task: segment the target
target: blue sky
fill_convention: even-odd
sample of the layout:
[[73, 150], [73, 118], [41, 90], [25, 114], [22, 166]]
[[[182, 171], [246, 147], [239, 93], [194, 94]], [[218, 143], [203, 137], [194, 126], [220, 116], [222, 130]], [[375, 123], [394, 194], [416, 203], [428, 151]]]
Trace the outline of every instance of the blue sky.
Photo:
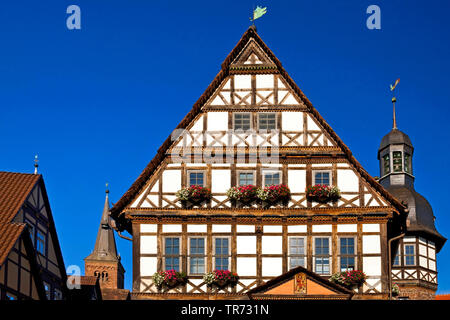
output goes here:
[[[450, 221], [447, 183], [449, 179], [447, 142], [450, 138], [448, 127], [450, 96], [448, 75], [450, 71], [450, 51], [448, 15], [450, 3], [444, 0], [414, 1], [399, 0], [381, 1], [350, 0], [344, 1], [178, 1], [82, 0], [37, 2], [16, 0], [0, 2], [0, 171], [32, 172], [34, 155], [39, 154], [41, 172], [44, 176], [66, 265], [80, 265], [93, 248], [104, 200], [105, 181], [110, 183], [110, 200], [116, 202], [153, 157], [159, 147], [200, 96], [219, 70], [220, 65], [248, 27], [253, 5], [268, 6], [268, 13], [257, 22], [258, 33], [277, 56], [293, 79], [370, 174], [378, 176], [377, 150], [382, 137], [391, 130], [392, 120], [389, 85], [399, 77], [397, 113], [399, 128], [410, 136], [415, 148], [413, 161], [417, 190], [429, 200], [435, 212], [437, 228], [445, 236], [450, 235]], [[439, 293], [450, 293], [450, 246], [448, 243], [438, 255]], [[126, 272], [126, 287], [131, 288], [131, 243], [117, 237], [118, 246]], [[381, 30], [366, 29], [366, 7], [375, 3], [381, 7]], [[76, 3], [81, 9], [81, 30], [68, 30], [66, 26], [66, 7]]]

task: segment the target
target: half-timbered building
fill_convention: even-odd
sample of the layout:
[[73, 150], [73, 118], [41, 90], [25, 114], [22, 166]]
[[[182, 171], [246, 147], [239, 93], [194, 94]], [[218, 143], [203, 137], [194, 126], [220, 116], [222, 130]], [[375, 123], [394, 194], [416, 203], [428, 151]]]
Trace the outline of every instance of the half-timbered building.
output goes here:
[[43, 178], [40, 174], [30, 174], [6, 172], [0, 172], [0, 300], [61, 300], [67, 298], [66, 273], [63, 260]]
[[[355, 290], [353, 298], [387, 298], [390, 290], [389, 277], [388, 240], [405, 232], [407, 208], [366, 172], [348, 148], [302, 92], [252, 26], [244, 34], [222, 64], [218, 74], [130, 188], [112, 208], [111, 213], [118, 231], [127, 230], [133, 237], [133, 299], [226, 299], [246, 297], [247, 292], [299, 266], [326, 280], [335, 272], [347, 270], [362, 270], [368, 277], [364, 285]], [[227, 197], [227, 190], [233, 186], [252, 185], [259, 187], [286, 184], [292, 193], [288, 203], [265, 206], [258, 202], [243, 207], [235, 204]], [[152, 279], [153, 273], [167, 269], [183, 270], [188, 276], [186, 284], [163, 292], [159, 291]], [[228, 269], [240, 275], [237, 285], [217, 291], [207, 286], [203, 279], [203, 274], [216, 269]], [[193, 185], [205, 187], [211, 190], [211, 199], [198, 206], [184, 207], [177, 196], [177, 191]], [[306, 188], [316, 185], [338, 186], [340, 193], [339, 201], [325, 203], [317, 202], [307, 197]]]

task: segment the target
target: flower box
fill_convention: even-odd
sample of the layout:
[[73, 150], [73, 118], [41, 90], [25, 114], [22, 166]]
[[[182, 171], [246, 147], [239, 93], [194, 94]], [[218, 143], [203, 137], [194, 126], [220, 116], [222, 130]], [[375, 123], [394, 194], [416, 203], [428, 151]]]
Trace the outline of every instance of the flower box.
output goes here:
[[395, 283], [393, 283], [392, 286], [392, 296], [395, 297], [399, 295], [400, 294], [400, 290], [398, 285]]
[[236, 274], [238, 273], [233, 273], [228, 270], [214, 270], [213, 272], [209, 272], [207, 273], [203, 276], [203, 280], [207, 285], [208, 287], [217, 289], [218, 290], [223, 289], [228, 286], [232, 286], [236, 285], [240, 277]]
[[289, 188], [285, 185], [282, 184], [278, 185], [273, 185], [258, 189], [257, 195], [260, 201], [262, 202], [264, 207], [268, 207], [279, 204], [287, 205], [291, 197], [291, 193]]
[[306, 188], [306, 196], [308, 201], [314, 201], [320, 203], [336, 202], [341, 196], [340, 194], [340, 190], [336, 187], [325, 185], [316, 185]]
[[254, 201], [258, 200], [257, 194], [258, 190], [257, 186], [251, 185], [244, 185], [242, 186], [238, 186], [230, 188], [227, 191], [227, 195], [231, 202], [236, 206], [251, 206]]
[[203, 202], [211, 200], [211, 189], [200, 186], [194, 185], [189, 187], [183, 188], [176, 192], [176, 196], [181, 203], [183, 207], [191, 207], [196, 205], [199, 206], [203, 204]]
[[173, 270], [169, 270], [157, 272], [152, 276], [152, 279], [154, 283], [158, 290], [166, 290], [174, 288], [178, 286], [186, 284], [187, 280], [187, 275], [183, 272], [178, 272], [172, 269]]
[[343, 286], [347, 288], [352, 290], [361, 286], [364, 284], [367, 278], [366, 274], [363, 272], [358, 270], [354, 270], [352, 271], [338, 272], [332, 275], [329, 279], [330, 281]]

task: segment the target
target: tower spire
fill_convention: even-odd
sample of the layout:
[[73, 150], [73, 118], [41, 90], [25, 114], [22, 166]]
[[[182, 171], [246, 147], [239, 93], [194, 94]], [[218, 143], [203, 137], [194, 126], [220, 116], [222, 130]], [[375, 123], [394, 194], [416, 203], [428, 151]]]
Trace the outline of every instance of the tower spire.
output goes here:
[[397, 85], [398, 85], [400, 81], [399, 77], [392, 86], [391, 84], [390, 87], [390, 89], [393, 94], [392, 102], [393, 104], [393, 130], [397, 130], [396, 116], [395, 105], [396, 101], [396, 97], [394, 95], [394, 91]]
[[395, 130], [397, 129], [396, 116], [396, 112], [395, 108], [396, 98], [394, 97], [392, 98], [393, 108], [393, 129]]
[[119, 261], [120, 259], [117, 253], [116, 244], [114, 234], [114, 230], [111, 228], [109, 218], [110, 220], [109, 192], [108, 184], [106, 182], [105, 199], [104, 206], [99, 227], [96, 241], [95, 246], [93, 252], [85, 259], [94, 260], [102, 260]]
[[109, 194], [108, 183], [106, 183], [105, 197], [105, 201], [94, 249], [90, 255], [84, 259], [85, 263], [85, 274], [88, 276], [97, 276], [100, 280], [100, 284], [102, 288], [119, 289], [123, 289], [124, 285], [124, 275], [125, 271], [121, 263], [120, 255], [118, 255], [115, 240], [114, 231], [110, 223], [110, 217]]

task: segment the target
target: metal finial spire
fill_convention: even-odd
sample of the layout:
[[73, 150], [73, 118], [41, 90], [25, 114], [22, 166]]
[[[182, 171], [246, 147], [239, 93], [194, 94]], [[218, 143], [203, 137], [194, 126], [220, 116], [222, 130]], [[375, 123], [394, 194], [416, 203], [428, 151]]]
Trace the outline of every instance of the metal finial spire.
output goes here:
[[108, 187], [109, 185], [107, 181], [105, 185], [106, 187], [105, 193], [108, 194], [109, 192], [109, 188]]
[[35, 167], [34, 172], [34, 174], [38, 174], [38, 165], [39, 167], [38, 162], [39, 162], [38, 158], [38, 155], [35, 155], [34, 164], [34, 169]]
[[396, 98], [394, 97], [392, 98], [393, 108], [393, 129], [397, 129], [396, 116], [395, 108]]
[[[392, 100], [393, 106], [393, 130], [396, 130], [397, 128], [396, 116], [395, 107], [396, 100], [395, 96], [393, 96]], [[390, 89], [394, 95], [394, 90], [400, 81], [400, 79], [397, 79], [394, 84], [395, 85], [390, 85]]]

